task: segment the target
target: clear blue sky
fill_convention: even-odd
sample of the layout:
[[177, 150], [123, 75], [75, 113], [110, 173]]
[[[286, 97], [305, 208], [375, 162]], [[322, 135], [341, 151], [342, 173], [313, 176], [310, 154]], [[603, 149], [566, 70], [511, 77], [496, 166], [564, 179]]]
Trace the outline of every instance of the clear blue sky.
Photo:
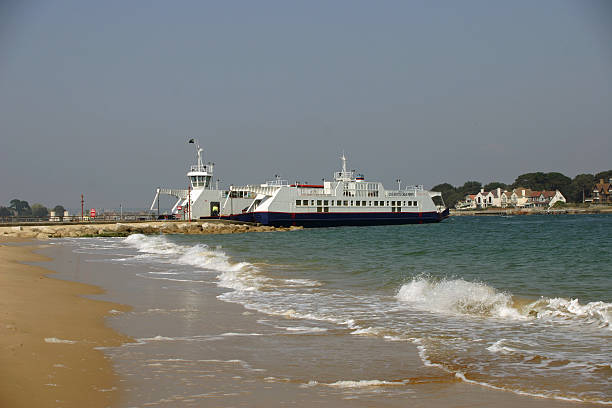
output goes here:
[[532, 171], [559, 171], [569, 176], [612, 169], [612, 1], [301, 1], [56, 1], [2, 1], [0, 7], [0, 206], [16, 197], [53, 206], [79, 207], [80, 193], [85, 193], [88, 207], [148, 207], [157, 186], [186, 188], [185, 168], [196, 158], [188, 138], [199, 138], [205, 149], [205, 159], [217, 163], [216, 175], [225, 184], [258, 183], [279, 174], [291, 180], [319, 181], [339, 168], [341, 151], [347, 151], [349, 166], [365, 173], [367, 177], [393, 186], [396, 179], [429, 187], [445, 181], [457, 185], [467, 180], [512, 182], [517, 175]]

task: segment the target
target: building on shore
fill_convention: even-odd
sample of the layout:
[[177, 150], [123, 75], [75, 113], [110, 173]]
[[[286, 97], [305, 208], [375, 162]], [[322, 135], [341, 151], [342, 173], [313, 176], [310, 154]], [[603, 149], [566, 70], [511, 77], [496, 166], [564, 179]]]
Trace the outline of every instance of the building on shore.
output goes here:
[[566, 199], [558, 189], [554, 191], [532, 191], [528, 200], [524, 207], [531, 208], [535, 208], [550, 207], [554, 206], [557, 202], [561, 202], [565, 203]]
[[602, 179], [596, 184], [593, 190], [592, 195], [592, 202], [598, 204], [608, 203], [612, 203], [612, 178], [610, 178], [607, 183]]
[[503, 191], [499, 188], [488, 192], [482, 189], [476, 194], [468, 194], [463, 201], [458, 202], [455, 208], [460, 210], [479, 209], [484, 209], [490, 207], [505, 208], [509, 207], [524, 208], [536, 208], [551, 207], [558, 202], [566, 202], [565, 198], [559, 190], [549, 191], [533, 191], [527, 188], [519, 187], [509, 191]]

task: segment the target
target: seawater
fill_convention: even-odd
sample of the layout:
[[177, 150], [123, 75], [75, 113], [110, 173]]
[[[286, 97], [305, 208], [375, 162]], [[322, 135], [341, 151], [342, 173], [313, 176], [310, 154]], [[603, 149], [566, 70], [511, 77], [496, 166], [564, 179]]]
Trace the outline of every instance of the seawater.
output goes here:
[[[326, 325], [307, 324], [292, 326], [293, 333], [324, 335], [330, 325], [348, 330], [351, 336], [366, 336], [388, 342], [408, 342], [417, 345], [423, 365], [437, 367], [466, 382], [528, 395], [612, 405], [612, 215], [558, 215], [552, 216], [477, 217], [453, 217], [439, 224], [311, 229], [301, 231], [228, 235], [130, 236], [125, 239], [88, 240], [80, 246], [115, 255], [114, 261], [155, 265], [142, 278], [172, 282], [194, 287], [212, 282], [225, 289], [218, 297], [224, 301], [239, 304], [250, 310], [305, 322], [320, 322]], [[377, 385], [386, 384], [382, 377]]]

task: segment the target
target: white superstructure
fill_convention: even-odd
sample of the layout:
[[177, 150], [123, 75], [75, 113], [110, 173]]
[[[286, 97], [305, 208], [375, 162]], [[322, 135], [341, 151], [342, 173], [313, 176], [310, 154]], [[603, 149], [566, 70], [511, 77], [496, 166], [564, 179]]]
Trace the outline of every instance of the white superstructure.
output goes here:
[[187, 189], [180, 189], [158, 188], [150, 210], [154, 211], [159, 202], [159, 195], [169, 195], [178, 198], [171, 211], [175, 218], [186, 219], [218, 218], [229, 215], [246, 207], [253, 201], [255, 193], [235, 192], [219, 189], [218, 182], [214, 183], [214, 163], [209, 162], [204, 164], [202, 156], [203, 150], [196, 139], [190, 139], [189, 143], [195, 144], [197, 156], [197, 163], [191, 166], [187, 174], [189, 182]]
[[[233, 193], [257, 195], [246, 211], [239, 213], [232, 213], [229, 218], [237, 220], [258, 222], [266, 225], [285, 226], [295, 225], [310, 226], [369, 225], [439, 222], [448, 216], [448, 212], [442, 200], [441, 193], [427, 191], [421, 186], [408, 186], [401, 190], [398, 184], [398, 190], [388, 190], [379, 182], [366, 181], [364, 176], [346, 168], [346, 158], [343, 153], [342, 158], [342, 170], [334, 173], [333, 181], [324, 181], [322, 185], [289, 184], [287, 181], [277, 180], [259, 185], [250, 185], [231, 187]], [[437, 206], [432, 199], [440, 196], [440, 202]]]

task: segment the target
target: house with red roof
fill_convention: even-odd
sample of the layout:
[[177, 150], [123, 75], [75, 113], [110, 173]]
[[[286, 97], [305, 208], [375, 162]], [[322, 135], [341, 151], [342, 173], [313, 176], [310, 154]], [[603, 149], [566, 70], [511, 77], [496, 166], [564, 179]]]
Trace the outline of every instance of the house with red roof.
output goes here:
[[525, 207], [534, 207], [538, 208], [547, 207], [551, 207], [558, 202], [566, 202], [565, 198], [559, 190], [551, 191], [531, 191], [529, 195], [527, 203], [526, 202]]
[[600, 182], [595, 185], [592, 196], [593, 203], [612, 203], [612, 178], [610, 178], [608, 182], [604, 182], [604, 179], [600, 179]]

